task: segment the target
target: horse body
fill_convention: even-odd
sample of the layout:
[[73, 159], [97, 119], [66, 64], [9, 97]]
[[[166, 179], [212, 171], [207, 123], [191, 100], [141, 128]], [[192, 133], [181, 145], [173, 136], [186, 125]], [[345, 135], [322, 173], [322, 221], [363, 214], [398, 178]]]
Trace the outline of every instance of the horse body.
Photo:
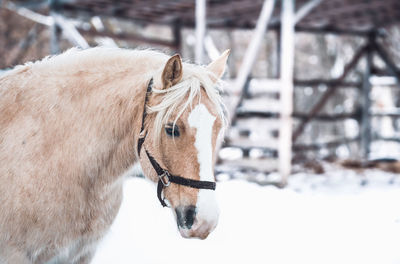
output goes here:
[[[83, 51], [70, 50], [61, 55], [32, 64], [18, 67], [0, 79], [0, 202], [1, 206], [0, 221], [0, 263], [88, 263], [93, 255], [97, 242], [107, 231], [118, 211], [122, 198], [122, 174], [139, 159], [135, 150], [140, 128], [139, 121], [142, 117], [147, 82], [162, 69], [168, 59], [166, 55], [150, 51], [131, 51], [96, 48]], [[146, 176], [155, 181], [155, 173], [147, 172]], [[145, 172], [150, 170], [147, 163], [141, 162]]]

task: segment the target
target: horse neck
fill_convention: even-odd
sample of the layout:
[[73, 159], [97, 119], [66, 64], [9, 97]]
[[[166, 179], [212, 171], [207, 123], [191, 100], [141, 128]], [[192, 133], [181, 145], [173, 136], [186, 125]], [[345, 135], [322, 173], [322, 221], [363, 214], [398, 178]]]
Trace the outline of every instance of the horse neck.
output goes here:
[[[137, 143], [140, 132], [146, 92], [149, 81], [159, 73], [160, 65], [164, 65], [168, 57], [156, 55], [152, 52], [138, 51], [131, 57], [129, 52], [108, 55], [104, 57], [91, 55], [88, 64], [82, 63], [74, 70], [72, 82], [69, 86], [72, 95], [78, 102], [74, 110], [75, 114], [82, 115], [79, 119], [81, 123], [76, 125], [77, 129], [84, 128], [88, 129], [87, 135], [94, 138], [85, 140], [88, 147], [83, 146], [77, 148], [83, 151], [85, 156], [82, 161], [77, 161], [80, 165], [80, 175], [89, 179], [89, 184], [97, 184], [101, 189], [120, 178], [137, 160], [136, 151]], [[76, 84], [86, 86], [75, 89]], [[75, 120], [64, 115], [66, 119]], [[94, 49], [87, 52], [98, 52]], [[82, 92], [86, 96], [81, 96]]]
[[[87, 163], [91, 163], [90, 171], [85, 171], [84, 176], [88, 176], [95, 175], [94, 180], [100, 184], [104, 184], [112, 182], [116, 180], [130, 167], [136, 162], [136, 146], [141, 126], [141, 121], [147, 84], [147, 80], [142, 78], [142, 76], [121, 72], [120, 76], [114, 74], [113, 80], [107, 84], [108, 75], [104, 75], [104, 80], [96, 80], [100, 83], [104, 82], [107, 83], [97, 90], [92, 93], [89, 97], [79, 104], [86, 108], [77, 111], [82, 112], [82, 127], [88, 127], [89, 133], [94, 133], [93, 138], [87, 141], [89, 151], [85, 151]], [[82, 167], [87, 166], [82, 163]]]

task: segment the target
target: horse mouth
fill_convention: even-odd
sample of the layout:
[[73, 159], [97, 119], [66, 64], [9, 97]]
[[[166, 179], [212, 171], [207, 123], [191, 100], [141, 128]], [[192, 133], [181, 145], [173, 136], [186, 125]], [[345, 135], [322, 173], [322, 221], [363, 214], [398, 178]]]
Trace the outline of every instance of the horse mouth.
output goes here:
[[199, 221], [195, 220], [193, 226], [189, 229], [178, 226], [179, 231], [182, 237], [185, 238], [197, 238], [203, 240], [207, 238], [210, 233], [214, 230], [215, 226], [216, 225], [211, 225], [203, 221]]
[[206, 239], [209, 235], [215, 228], [217, 224], [218, 220], [218, 214], [212, 215], [214, 217], [210, 217], [211, 215], [210, 213], [205, 215], [194, 206], [190, 205], [188, 206], [180, 206], [176, 207], [174, 211], [177, 223], [178, 229], [180, 233], [183, 238], [191, 238]]

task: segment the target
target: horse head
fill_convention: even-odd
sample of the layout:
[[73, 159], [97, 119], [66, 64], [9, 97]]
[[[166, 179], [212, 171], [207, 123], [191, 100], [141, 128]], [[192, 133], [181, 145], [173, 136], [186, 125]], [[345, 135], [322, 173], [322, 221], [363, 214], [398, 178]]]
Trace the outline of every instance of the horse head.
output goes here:
[[[151, 78], [146, 96], [142, 129], [141, 134], [141, 140], [138, 152], [141, 165], [146, 176], [159, 184], [158, 189], [159, 199], [163, 205], [169, 204], [175, 216], [180, 234], [186, 238], [194, 237], [205, 239], [217, 225], [219, 214], [215, 192], [214, 164], [216, 144], [225, 126], [224, 110], [221, 98], [216, 87], [219, 79], [224, 71], [229, 51], [225, 51], [221, 56], [206, 67], [183, 63], [179, 55], [172, 56]], [[159, 198], [162, 190], [164, 198]]]

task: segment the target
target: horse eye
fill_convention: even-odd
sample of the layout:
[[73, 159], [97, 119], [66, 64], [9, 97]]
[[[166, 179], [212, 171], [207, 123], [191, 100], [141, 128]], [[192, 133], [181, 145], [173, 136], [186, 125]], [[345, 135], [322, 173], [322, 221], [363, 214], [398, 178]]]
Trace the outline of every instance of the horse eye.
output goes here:
[[168, 136], [173, 137], [178, 137], [180, 136], [179, 129], [177, 125], [176, 124], [174, 128], [172, 125], [170, 126], [165, 127], [165, 131]]

